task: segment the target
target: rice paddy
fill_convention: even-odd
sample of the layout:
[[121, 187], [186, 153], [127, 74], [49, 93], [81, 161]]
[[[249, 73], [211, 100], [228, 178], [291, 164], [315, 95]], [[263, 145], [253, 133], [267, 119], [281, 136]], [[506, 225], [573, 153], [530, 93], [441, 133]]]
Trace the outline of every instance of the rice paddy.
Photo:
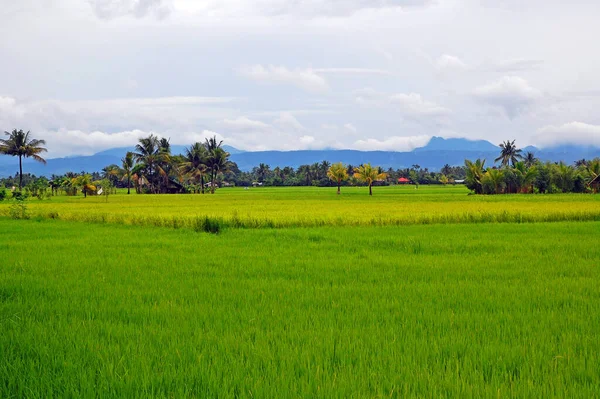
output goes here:
[[[114, 195], [107, 198], [55, 197], [48, 201], [28, 201], [29, 220], [0, 219], [0, 397], [217, 397], [221, 398], [478, 397], [600, 397], [600, 252], [596, 249], [600, 231], [598, 195], [505, 196], [469, 197], [464, 188], [375, 187], [371, 199], [362, 188], [346, 188], [338, 198], [334, 189], [222, 189], [214, 195]], [[195, 233], [192, 222], [206, 217], [223, 225], [218, 234]], [[492, 215], [489, 220], [461, 219], [466, 214]], [[242, 221], [261, 220], [268, 223], [234, 225], [235, 217]], [[499, 217], [520, 214], [522, 223]], [[7, 216], [10, 203], [1, 203], [0, 212]], [[554, 223], [543, 222], [548, 215], [555, 215]]]

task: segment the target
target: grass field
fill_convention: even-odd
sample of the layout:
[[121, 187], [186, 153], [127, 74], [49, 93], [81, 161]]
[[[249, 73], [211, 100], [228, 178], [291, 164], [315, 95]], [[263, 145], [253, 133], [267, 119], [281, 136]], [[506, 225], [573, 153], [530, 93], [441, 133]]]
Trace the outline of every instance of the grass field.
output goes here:
[[[78, 197], [57, 196], [48, 201], [31, 200], [29, 204], [30, 214], [35, 217], [92, 222], [110, 222], [150, 226], [193, 227], [197, 218], [207, 216], [215, 219], [223, 226], [251, 228], [264, 227], [373, 226], [449, 223], [525, 222], [564, 221], [600, 221], [600, 196], [578, 194], [470, 196], [464, 186], [449, 187], [433, 186], [416, 189], [412, 186], [393, 186], [389, 187], [374, 187], [374, 197], [368, 197], [366, 187], [343, 187], [342, 195], [337, 196], [334, 188], [255, 188], [247, 190], [239, 188], [217, 190], [215, 195], [126, 195], [122, 193], [107, 197]], [[0, 215], [8, 213], [9, 203], [0, 203]]]
[[107, 199], [58, 197], [29, 203], [33, 220], [0, 220], [0, 397], [251, 397], [255, 398], [442, 397], [563, 397], [600, 398], [600, 253], [597, 249], [600, 222], [512, 223], [469, 223], [468, 219], [452, 224], [385, 226], [327, 226], [245, 229], [226, 228], [217, 235], [182, 229], [132, 226], [124, 219], [102, 225], [36, 217], [36, 212], [58, 212], [61, 218], [85, 221], [84, 214], [154, 215], [162, 218], [231, 217], [231, 213], [282, 220], [297, 215], [335, 221], [339, 216], [358, 221], [385, 206], [398, 218], [409, 217], [411, 212], [446, 212], [454, 216], [472, 212], [520, 212], [534, 215], [600, 211], [597, 195], [510, 196], [473, 197], [458, 188], [435, 189], [377, 188], [371, 199], [364, 190], [347, 188], [339, 199], [332, 190], [309, 189], [222, 190], [213, 196], [112, 196]]

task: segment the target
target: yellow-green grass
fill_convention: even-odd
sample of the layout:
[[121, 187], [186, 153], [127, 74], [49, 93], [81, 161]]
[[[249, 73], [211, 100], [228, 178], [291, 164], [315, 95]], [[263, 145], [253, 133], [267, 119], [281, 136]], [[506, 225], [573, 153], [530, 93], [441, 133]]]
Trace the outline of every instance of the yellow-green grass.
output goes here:
[[[521, 195], [473, 196], [464, 186], [448, 187], [434, 186], [430, 187], [422, 186], [417, 190], [412, 186], [375, 187], [373, 197], [369, 197], [366, 187], [342, 187], [342, 195], [337, 196], [334, 188], [254, 188], [246, 190], [240, 188], [220, 189], [213, 195], [128, 195], [122, 192], [108, 197], [78, 197], [57, 196], [48, 201], [31, 200], [28, 205], [32, 217], [53, 218], [94, 222], [111, 222], [142, 225], [192, 227], [198, 218], [207, 216], [216, 219], [222, 226], [247, 227], [293, 227], [338, 226], [374, 226], [443, 223], [514, 222], [571, 221], [600, 221], [600, 196], [587, 194]], [[0, 203], [0, 214], [8, 215], [10, 202]]]
[[600, 253], [597, 249], [600, 223], [480, 224], [389, 227], [339, 227], [243, 230], [230, 228], [219, 235], [197, 234], [193, 231], [43, 220], [16, 221], [0, 218], [0, 397], [157, 397], [282, 398], [445, 397], [594, 398], [600, 391]]

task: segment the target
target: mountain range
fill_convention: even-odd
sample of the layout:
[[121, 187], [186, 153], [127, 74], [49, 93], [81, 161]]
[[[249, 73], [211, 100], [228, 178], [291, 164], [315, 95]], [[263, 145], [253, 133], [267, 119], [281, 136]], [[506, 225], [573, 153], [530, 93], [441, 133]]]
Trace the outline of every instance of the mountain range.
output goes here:
[[[332, 163], [337, 162], [354, 165], [369, 163], [385, 168], [408, 168], [415, 165], [437, 171], [447, 164], [454, 166], [463, 165], [465, 159], [485, 158], [488, 165], [492, 165], [499, 154], [499, 147], [485, 140], [470, 140], [459, 138], [446, 139], [434, 136], [427, 145], [409, 152], [341, 150], [260, 151], [247, 152], [228, 146], [223, 146], [231, 155], [230, 159], [243, 171], [248, 171], [261, 163], [268, 164], [271, 168], [289, 166], [296, 168], [303, 164], [310, 164], [326, 160]], [[24, 172], [39, 175], [49, 176], [53, 174], [60, 175], [70, 171], [75, 172], [85, 171], [89, 172], [100, 171], [106, 166], [112, 164], [120, 165], [123, 156], [134, 148], [114, 148], [88, 156], [81, 156], [47, 159], [47, 166], [28, 159], [24, 161]], [[532, 146], [524, 148], [523, 152], [532, 151], [538, 159], [545, 161], [572, 163], [582, 158], [591, 159], [600, 156], [600, 148], [581, 146], [567, 145], [541, 149]], [[0, 156], [0, 178], [18, 173], [18, 163], [15, 157]], [[171, 153], [178, 154], [184, 153], [185, 147], [173, 145]]]

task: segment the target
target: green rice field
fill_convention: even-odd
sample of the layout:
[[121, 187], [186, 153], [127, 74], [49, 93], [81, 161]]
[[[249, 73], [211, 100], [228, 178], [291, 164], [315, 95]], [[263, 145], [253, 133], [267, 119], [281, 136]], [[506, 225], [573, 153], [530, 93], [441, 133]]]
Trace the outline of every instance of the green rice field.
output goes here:
[[[374, 187], [374, 197], [369, 197], [365, 188], [343, 187], [341, 196], [335, 196], [335, 189], [291, 188], [221, 189], [214, 195], [114, 195], [107, 197], [54, 197], [48, 201], [28, 200], [29, 221], [10, 219], [11, 200], [0, 203], [0, 398], [108, 397], [207, 398], [598, 398], [600, 387], [600, 195], [530, 195], [470, 196], [464, 187]], [[221, 227], [218, 235], [195, 231], [195, 222], [208, 218]]]

